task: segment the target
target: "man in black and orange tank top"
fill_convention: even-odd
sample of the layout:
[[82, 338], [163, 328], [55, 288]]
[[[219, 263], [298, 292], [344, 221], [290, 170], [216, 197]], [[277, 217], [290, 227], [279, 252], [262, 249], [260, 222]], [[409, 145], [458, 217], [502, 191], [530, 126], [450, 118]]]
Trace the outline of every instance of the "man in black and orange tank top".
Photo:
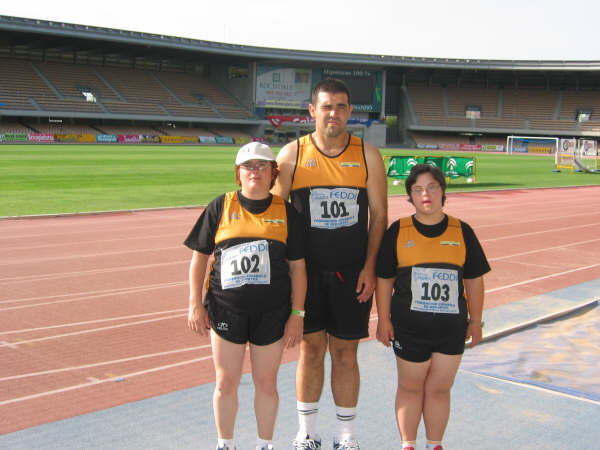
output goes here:
[[309, 111], [315, 122], [315, 131], [283, 147], [277, 158], [280, 170], [273, 192], [284, 198], [290, 197], [292, 203], [304, 217], [307, 234], [307, 257], [308, 287], [303, 338], [298, 365], [296, 384], [300, 428], [294, 442], [295, 448], [320, 448], [321, 442], [316, 426], [318, 407], [324, 380], [324, 357], [328, 348], [332, 359], [332, 388], [337, 414], [337, 428], [334, 435], [334, 449], [359, 449], [352, 428], [358, 400], [359, 374], [356, 354], [359, 340], [367, 336], [372, 297], [376, 282], [375, 266], [380, 243], [387, 224], [387, 184], [383, 161], [378, 149], [359, 138], [350, 135], [346, 127], [352, 112], [349, 90], [342, 81], [326, 78], [314, 86]]

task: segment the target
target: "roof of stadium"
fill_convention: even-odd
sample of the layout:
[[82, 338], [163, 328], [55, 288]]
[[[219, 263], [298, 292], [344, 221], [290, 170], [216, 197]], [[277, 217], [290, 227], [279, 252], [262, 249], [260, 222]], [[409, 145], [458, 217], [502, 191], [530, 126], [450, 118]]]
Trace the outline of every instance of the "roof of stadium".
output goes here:
[[191, 55], [201, 56], [204, 60], [218, 62], [247, 61], [294, 64], [302, 62], [335, 64], [353, 66], [367, 66], [371, 68], [412, 68], [435, 69], [532, 71], [559, 71], [563, 72], [600, 70], [600, 61], [522, 60], [498, 60], [441, 58], [354, 54], [283, 49], [238, 45], [140, 32], [34, 19], [6, 16], [0, 15], [0, 47], [13, 49], [17, 48], [24, 52], [28, 51], [53, 49], [65, 52], [84, 52], [122, 55], [152, 59], [165, 59], [167, 56], [184, 60], [191, 59]]

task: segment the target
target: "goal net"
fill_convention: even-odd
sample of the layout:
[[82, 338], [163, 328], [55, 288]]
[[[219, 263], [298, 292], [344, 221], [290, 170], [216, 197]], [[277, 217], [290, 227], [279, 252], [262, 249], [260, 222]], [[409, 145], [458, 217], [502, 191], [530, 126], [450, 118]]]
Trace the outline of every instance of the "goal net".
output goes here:
[[555, 165], [556, 169], [568, 169], [572, 171], [585, 172], [599, 172], [599, 160], [596, 140], [586, 139], [565, 138], [560, 140], [560, 145], [558, 151], [555, 156]]
[[597, 145], [597, 141], [590, 139], [579, 139], [577, 143], [577, 148], [574, 157], [574, 162], [575, 170], [590, 172], [599, 172], [600, 166]]
[[507, 143], [506, 147], [509, 154], [516, 153], [526, 153], [549, 154], [556, 154], [559, 149], [559, 138], [555, 137], [539, 137], [517, 136], [507, 136]]

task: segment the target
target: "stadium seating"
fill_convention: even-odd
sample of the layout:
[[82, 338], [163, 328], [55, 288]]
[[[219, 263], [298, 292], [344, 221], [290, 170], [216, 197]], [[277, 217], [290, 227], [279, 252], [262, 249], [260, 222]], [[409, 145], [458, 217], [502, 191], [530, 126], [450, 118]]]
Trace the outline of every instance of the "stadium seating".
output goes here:
[[[0, 58], [0, 103], [4, 109], [14, 111], [39, 111], [44, 113], [63, 112], [174, 117], [224, 119], [256, 119], [253, 115], [234, 98], [205, 77], [183, 73], [159, 72], [124, 68], [50, 62], [30, 61], [14, 58]], [[95, 96], [96, 102], [87, 101], [82, 92], [89, 91]]]
[[[582, 124], [579, 128], [574, 120], [577, 109], [584, 108], [595, 108], [600, 111], [600, 93], [580, 92], [582, 91], [566, 92], [561, 96], [561, 91], [537, 88], [521, 89], [509, 88], [505, 89], [468, 88], [433, 86], [428, 86], [418, 83], [413, 83], [407, 87], [407, 99], [410, 108], [414, 113], [415, 122], [409, 124], [409, 129], [413, 125], [444, 129], [482, 131], [486, 132], [497, 129], [502, 132], [509, 130], [531, 133], [553, 131], [573, 132], [579, 129], [585, 130], [599, 127], [594, 124]], [[465, 113], [467, 106], [480, 106], [480, 119], [467, 119]]]

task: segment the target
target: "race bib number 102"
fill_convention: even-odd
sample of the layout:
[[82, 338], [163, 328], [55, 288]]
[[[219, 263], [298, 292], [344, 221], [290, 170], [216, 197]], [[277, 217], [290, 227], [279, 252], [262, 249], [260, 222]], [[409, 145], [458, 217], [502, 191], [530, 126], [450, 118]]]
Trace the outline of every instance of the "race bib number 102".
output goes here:
[[315, 188], [311, 190], [309, 201], [310, 205], [311, 227], [322, 229], [335, 229], [355, 225], [358, 221], [359, 206], [358, 201], [359, 190], [350, 188]]
[[411, 285], [412, 297], [411, 310], [425, 312], [459, 314], [458, 297], [458, 271], [450, 269], [427, 268], [419, 267], [412, 267]]
[[269, 246], [267, 240], [259, 240], [236, 245], [222, 251], [221, 256], [221, 283], [222, 289], [228, 289], [238, 287], [247, 284], [270, 284], [270, 271]]

